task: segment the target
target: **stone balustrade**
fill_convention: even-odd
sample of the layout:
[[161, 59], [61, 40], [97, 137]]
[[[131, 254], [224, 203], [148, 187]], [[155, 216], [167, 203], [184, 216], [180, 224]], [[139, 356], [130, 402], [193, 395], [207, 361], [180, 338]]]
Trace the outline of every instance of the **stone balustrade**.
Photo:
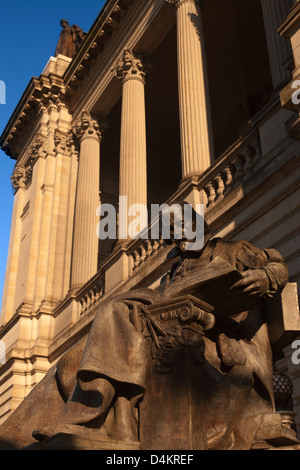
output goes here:
[[156, 240], [146, 239], [147, 240], [140, 239], [136, 240], [128, 249], [129, 263], [129, 275], [132, 275], [135, 270], [143, 265], [148, 260], [153, 258], [165, 245], [164, 241], [161, 236], [160, 239]]
[[82, 289], [78, 293], [77, 297], [79, 305], [79, 311], [80, 315], [84, 314], [88, 310], [97, 302], [102, 299], [105, 291], [104, 275], [100, 273], [94, 277], [92, 282], [90, 282]]
[[[196, 183], [199, 190], [203, 189], [207, 196], [207, 209], [212, 208], [241, 184], [248, 180], [253, 174], [262, 156], [260, 142], [257, 132], [255, 131], [250, 134], [236, 143], [214, 162], [211, 166], [199, 179]], [[160, 234], [160, 239], [153, 239], [149, 238], [145, 239], [139, 238], [130, 242], [123, 248], [128, 258], [128, 278], [137, 273], [149, 260], [153, 260], [156, 255], [161, 252], [166, 245]], [[78, 291], [76, 298], [79, 304], [80, 315], [84, 314], [107, 294], [105, 290], [105, 272], [108, 265], [110, 266], [114, 263], [114, 259], [118, 257], [118, 251], [111, 253], [99, 269], [96, 275]], [[171, 204], [178, 196], [176, 192], [166, 203]], [[151, 227], [149, 224], [148, 233], [151, 234]]]
[[202, 176], [199, 181], [199, 188], [203, 188], [207, 197], [207, 208], [210, 208], [214, 206], [238, 186], [250, 178], [258, 163], [261, 159], [261, 149], [259, 137], [255, 134], [252, 140], [241, 143], [232, 147], [210, 167], [209, 171]]

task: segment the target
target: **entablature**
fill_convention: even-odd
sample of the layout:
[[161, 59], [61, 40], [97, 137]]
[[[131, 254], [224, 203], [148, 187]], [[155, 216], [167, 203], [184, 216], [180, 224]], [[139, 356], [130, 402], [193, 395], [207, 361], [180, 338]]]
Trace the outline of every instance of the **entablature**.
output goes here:
[[0, 146], [5, 153], [13, 159], [18, 160], [22, 152], [26, 139], [28, 128], [32, 127], [40, 118], [40, 114], [45, 104], [45, 99], [51, 95], [55, 101], [58, 97], [59, 93], [64, 85], [63, 79], [57, 75], [53, 74], [49, 74], [49, 76], [45, 76], [42, 74], [39, 78], [33, 77], [29, 83], [20, 101], [6, 127], [0, 139]]
[[[17, 106], [0, 138], [0, 146], [5, 153], [13, 159], [18, 160], [25, 143], [24, 135], [28, 133], [29, 127], [33, 128], [33, 122], [38, 120], [43, 111], [49, 112], [49, 106], [66, 106], [70, 112], [77, 110], [79, 115], [83, 109], [90, 110], [104, 89], [98, 85], [99, 76], [106, 89], [108, 81], [112, 80], [114, 76], [111, 69], [128, 43], [135, 43], [134, 34], [136, 27], [136, 19], [140, 10], [149, 12], [153, 17], [164, 4], [163, 0], [147, 2], [139, 0], [108, 0], [105, 4], [73, 60], [63, 56], [59, 56], [67, 63], [57, 68], [55, 64], [49, 64], [52, 59], [53, 63], [57, 58], [51, 58], [42, 74], [38, 77], [32, 77]], [[147, 21], [139, 28], [137, 40], [147, 27]], [[94, 84], [97, 80], [97, 88], [94, 93]], [[109, 110], [113, 107], [114, 103], [108, 105]], [[88, 104], [82, 101], [87, 101], [86, 97], [90, 98]], [[107, 80], [107, 70], [111, 77]], [[108, 63], [108, 68], [103, 66]]]

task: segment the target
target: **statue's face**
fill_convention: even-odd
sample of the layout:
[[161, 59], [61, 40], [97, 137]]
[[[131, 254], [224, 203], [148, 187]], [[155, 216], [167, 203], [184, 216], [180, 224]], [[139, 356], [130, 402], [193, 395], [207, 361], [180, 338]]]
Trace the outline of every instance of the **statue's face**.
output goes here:
[[190, 205], [186, 205], [184, 210], [180, 207], [170, 214], [170, 240], [178, 246], [181, 251], [191, 250], [197, 252], [203, 249], [210, 237], [210, 231], [202, 216], [194, 211]]
[[170, 213], [170, 238], [171, 242], [175, 243], [182, 251], [185, 251], [185, 247], [187, 242], [193, 242], [195, 238], [191, 239], [187, 238], [185, 234], [185, 230], [191, 228], [193, 224], [192, 221], [186, 220], [183, 219], [183, 214], [180, 207], [177, 212], [175, 209], [175, 213]]
[[60, 24], [63, 28], [67, 26], [68, 26], [69, 23], [65, 20], [61, 20]]

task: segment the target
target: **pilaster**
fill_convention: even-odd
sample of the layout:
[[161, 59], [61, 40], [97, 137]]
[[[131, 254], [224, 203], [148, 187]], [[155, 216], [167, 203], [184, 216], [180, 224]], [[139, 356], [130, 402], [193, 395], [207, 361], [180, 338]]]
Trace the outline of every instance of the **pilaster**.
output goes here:
[[24, 190], [20, 190], [15, 194], [14, 201], [12, 219], [8, 254], [7, 263], [7, 267], [3, 292], [3, 296], [1, 314], [1, 324], [3, 324], [9, 320], [14, 314], [14, 308], [15, 294], [17, 287], [16, 281], [17, 279], [18, 265], [22, 228], [22, 222], [21, 217], [24, 206], [25, 194]]
[[261, 0], [262, 11], [264, 20], [266, 37], [269, 55], [270, 64], [273, 83], [273, 86], [275, 90], [277, 89], [290, 78], [290, 73], [287, 67], [288, 60], [292, 54], [290, 44], [288, 40], [280, 37], [277, 31], [290, 12], [293, 2], [292, 0]]

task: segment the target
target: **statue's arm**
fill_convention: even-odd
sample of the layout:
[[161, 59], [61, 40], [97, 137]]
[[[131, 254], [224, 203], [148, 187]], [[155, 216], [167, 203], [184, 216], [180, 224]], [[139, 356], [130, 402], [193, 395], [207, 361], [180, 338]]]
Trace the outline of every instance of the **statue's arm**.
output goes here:
[[85, 38], [85, 34], [82, 28], [81, 28], [77, 25], [72, 25], [72, 30], [75, 37], [77, 36], [81, 39], [83, 40]]
[[280, 290], [285, 286], [289, 279], [288, 269], [281, 255], [276, 250], [272, 249], [270, 250], [259, 250], [257, 256], [264, 261], [263, 266], [259, 269], [247, 269], [242, 273], [242, 279], [233, 285], [231, 289], [237, 289], [249, 295], [256, 295], [260, 297], [266, 297], [271, 298]]
[[269, 284], [269, 288], [265, 295], [268, 297], [272, 297], [280, 290], [286, 285], [289, 279], [289, 275], [287, 265], [283, 262], [272, 262], [265, 265], [262, 269], [266, 274], [268, 278]]

